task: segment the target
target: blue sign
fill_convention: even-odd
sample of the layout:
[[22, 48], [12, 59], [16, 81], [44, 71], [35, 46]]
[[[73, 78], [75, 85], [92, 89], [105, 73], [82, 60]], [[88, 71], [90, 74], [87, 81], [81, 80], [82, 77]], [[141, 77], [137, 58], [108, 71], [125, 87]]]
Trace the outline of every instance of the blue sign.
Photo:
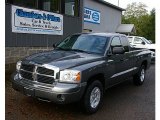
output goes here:
[[95, 21], [99, 21], [100, 17], [99, 19], [99, 14], [96, 12], [95, 11], [92, 15], [92, 19]]
[[99, 11], [88, 8], [85, 7], [84, 10], [84, 22], [88, 22], [96, 24], [100, 24], [100, 12]]
[[60, 17], [57, 17], [53, 15], [49, 14], [48, 14], [43, 13], [43, 15], [38, 13], [33, 12], [35, 11], [27, 12], [29, 11], [25, 11], [22, 9], [16, 9], [16, 15], [20, 17], [30, 18], [37, 19], [41, 19], [50, 21], [59, 22], [60, 22]]

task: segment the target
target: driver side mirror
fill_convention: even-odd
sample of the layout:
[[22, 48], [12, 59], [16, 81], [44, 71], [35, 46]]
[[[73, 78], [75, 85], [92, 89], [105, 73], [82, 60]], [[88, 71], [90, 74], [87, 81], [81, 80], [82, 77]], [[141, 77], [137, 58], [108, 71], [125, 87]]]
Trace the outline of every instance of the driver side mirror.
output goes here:
[[124, 54], [125, 52], [124, 48], [123, 47], [119, 47], [115, 46], [114, 48], [113, 46], [112, 53], [115, 54]]
[[143, 40], [141, 44], [145, 45], [145, 42]]

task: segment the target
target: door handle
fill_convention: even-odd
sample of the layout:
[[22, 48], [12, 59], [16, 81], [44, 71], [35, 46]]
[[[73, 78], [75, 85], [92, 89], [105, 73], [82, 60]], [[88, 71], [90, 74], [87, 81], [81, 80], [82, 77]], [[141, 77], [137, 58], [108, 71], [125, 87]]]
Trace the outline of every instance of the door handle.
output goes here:
[[120, 61], [127, 61], [129, 59], [120, 59]]

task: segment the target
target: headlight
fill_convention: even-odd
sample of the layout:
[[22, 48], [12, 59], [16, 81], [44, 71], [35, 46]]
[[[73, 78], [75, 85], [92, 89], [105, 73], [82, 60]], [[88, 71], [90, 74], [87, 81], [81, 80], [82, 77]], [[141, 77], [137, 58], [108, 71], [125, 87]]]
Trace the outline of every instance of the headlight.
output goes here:
[[63, 70], [65, 71], [61, 71], [60, 74], [60, 82], [64, 82], [75, 83], [79, 83], [81, 80], [81, 72], [80, 71], [72, 70]]
[[23, 61], [18, 61], [16, 65], [16, 69], [19, 71], [21, 66], [21, 62]]

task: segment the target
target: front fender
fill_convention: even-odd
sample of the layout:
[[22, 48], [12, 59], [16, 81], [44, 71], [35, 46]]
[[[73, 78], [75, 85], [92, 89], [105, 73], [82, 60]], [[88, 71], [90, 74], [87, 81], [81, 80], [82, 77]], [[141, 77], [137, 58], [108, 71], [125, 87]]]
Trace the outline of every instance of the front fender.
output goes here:
[[82, 75], [81, 82], [84, 83], [82, 82], [86, 82], [90, 79], [89, 78], [97, 74], [101, 74], [100, 73], [105, 75], [105, 71], [106, 67], [105, 60], [100, 60], [102, 61], [98, 61], [86, 64], [73, 68], [74, 69], [81, 71]]

